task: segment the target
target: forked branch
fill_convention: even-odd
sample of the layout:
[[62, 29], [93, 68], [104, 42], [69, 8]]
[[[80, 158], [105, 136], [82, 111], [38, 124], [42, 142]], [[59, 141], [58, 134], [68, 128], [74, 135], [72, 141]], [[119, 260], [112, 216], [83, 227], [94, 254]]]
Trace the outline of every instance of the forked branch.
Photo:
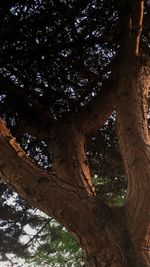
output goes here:
[[[76, 207], [86, 210], [85, 204], [88, 205], [87, 201], [88, 197], [86, 191], [80, 187], [76, 188], [63, 180], [59, 177], [49, 174], [45, 171], [40, 168], [31, 160], [17, 143], [15, 139], [11, 135], [9, 131], [4, 124], [2, 120], [0, 120], [0, 147], [1, 145], [0, 154], [0, 173], [4, 180], [18, 192], [18, 194], [28, 201], [32, 205], [40, 209], [49, 215], [55, 217], [63, 223], [65, 213], [70, 212], [71, 214], [77, 211]], [[91, 204], [94, 200], [91, 199]]]
[[[94, 224], [96, 237], [98, 232], [101, 232], [102, 240], [98, 237], [99, 246], [105, 247], [108, 246], [107, 238], [105, 242], [106, 233], [104, 227], [104, 221], [108, 221], [107, 214], [109, 208], [101, 203], [97, 203], [96, 199], [88, 194], [83, 188], [74, 186], [70, 183], [66, 182], [60, 178], [49, 174], [41, 169], [27, 157], [25, 153], [15, 141], [5, 126], [2, 120], [0, 120], [0, 174], [4, 179], [22, 197], [33, 206], [38, 208], [50, 216], [57, 219], [61, 223], [69, 230], [73, 232], [82, 247], [87, 247], [90, 251], [95, 245], [95, 240], [93, 237], [93, 231], [89, 231], [90, 226]], [[100, 212], [101, 217], [97, 216]]]

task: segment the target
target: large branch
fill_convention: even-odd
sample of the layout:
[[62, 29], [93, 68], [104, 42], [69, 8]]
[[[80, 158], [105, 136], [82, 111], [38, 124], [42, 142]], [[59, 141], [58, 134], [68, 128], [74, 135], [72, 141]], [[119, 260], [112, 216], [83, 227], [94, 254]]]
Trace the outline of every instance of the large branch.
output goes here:
[[[27, 157], [25, 153], [17, 143], [8, 130], [5, 126], [2, 120], [0, 120], [0, 147], [1, 145], [0, 154], [0, 173], [7, 183], [17, 191], [19, 195], [25, 199], [32, 205], [42, 210], [49, 215], [55, 217], [60, 220], [64, 220], [64, 214], [67, 212], [75, 212], [77, 206], [84, 210], [85, 209], [84, 205], [87, 200], [87, 196], [86, 191], [79, 188], [75, 188], [70, 184], [66, 183], [62, 180], [56, 176], [49, 174], [41, 169], [31, 160]], [[92, 198], [89, 197], [89, 203], [92, 202]]]
[[[109, 208], [100, 202], [98, 204], [94, 197], [89, 195], [86, 191], [80, 187], [75, 187], [68, 183], [53, 175], [50, 175], [46, 172], [42, 170], [32, 161], [27, 157], [25, 153], [15, 141], [1, 119], [0, 121], [0, 173], [3, 178], [14, 190], [30, 204], [56, 219], [74, 233], [81, 246], [85, 247], [91, 251], [94, 251], [95, 245], [95, 239], [96, 237], [98, 246], [100, 248], [108, 247], [108, 231], [110, 231], [112, 236], [114, 231], [111, 231], [109, 224], [104, 227], [104, 220], [107, 224], [109, 214]], [[101, 237], [97, 237], [97, 232], [101, 232]], [[88, 230], [93, 228], [94, 224], [94, 231]], [[95, 238], [93, 238], [94, 234]], [[109, 242], [110, 246], [111, 242]]]
[[114, 110], [114, 100], [116, 92], [116, 85], [113, 85], [113, 83], [109, 82], [92, 101], [81, 110], [80, 113], [75, 116], [74, 120], [80, 130], [81, 131], [87, 136], [95, 131], [104, 125], [104, 124], [110, 116]]

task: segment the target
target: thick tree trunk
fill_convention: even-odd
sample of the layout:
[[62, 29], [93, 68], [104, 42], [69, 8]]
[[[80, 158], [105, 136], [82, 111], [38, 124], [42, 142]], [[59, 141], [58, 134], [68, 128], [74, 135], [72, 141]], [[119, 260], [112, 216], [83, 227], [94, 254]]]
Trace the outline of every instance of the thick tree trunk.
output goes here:
[[121, 83], [118, 92], [118, 98], [116, 102], [118, 138], [119, 140], [121, 151], [124, 162], [126, 172], [128, 179], [128, 187], [126, 200], [125, 211], [127, 221], [127, 225], [137, 258], [137, 266], [150, 266], [150, 191], [150, 145], [149, 132], [147, 123], [148, 101], [148, 94], [150, 83], [150, 71], [148, 67], [140, 65], [140, 62], [132, 64], [132, 62], [128, 62], [127, 66], [121, 70], [122, 74]]
[[[85, 253], [86, 267], [134, 267], [149, 266], [149, 251], [150, 201], [149, 193], [150, 183], [150, 145], [147, 121], [147, 103], [149, 84], [149, 68], [142, 66], [139, 62], [134, 64], [130, 64], [130, 69], [124, 67], [121, 71], [121, 80], [116, 101], [118, 137], [127, 175], [129, 180], [126, 203], [124, 210], [115, 210], [97, 200], [91, 178], [85, 150], [86, 127], [88, 120], [83, 120], [84, 127], [79, 125], [79, 117], [74, 123], [71, 121], [59, 122], [52, 133], [52, 142], [54, 157], [55, 175], [50, 175], [43, 171], [30, 160], [18, 145], [4, 125], [0, 120], [0, 174], [18, 193], [30, 203], [56, 219], [72, 232]], [[103, 115], [103, 120], [105, 114], [109, 114], [112, 107], [107, 107]], [[92, 111], [96, 117], [96, 126], [98, 121], [97, 106], [96, 110]], [[88, 133], [97, 126], [92, 127], [92, 122], [88, 128]]]

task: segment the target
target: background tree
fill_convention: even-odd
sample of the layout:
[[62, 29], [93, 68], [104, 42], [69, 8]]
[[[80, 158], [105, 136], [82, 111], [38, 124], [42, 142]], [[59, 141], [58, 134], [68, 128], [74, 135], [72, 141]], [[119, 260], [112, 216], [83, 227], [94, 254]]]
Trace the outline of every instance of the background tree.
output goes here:
[[[100, 1], [34, 1], [1, 1], [0, 7], [1, 19], [1, 48], [0, 52], [1, 60], [0, 78], [1, 92], [1, 111], [2, 117], [15, 139], [11, 135], [1, 119], [0, 126], [1, 132], [0, 169], [1, 175], [6, 182], [34, 207], [38, 208], [50, 216], [56, 219], [70, 231], [83, 249], [87, 266], [149, 266], [149, 190], [149, 137], [147, 121], [149, 81], [149, 16], [150, 8], [149, 1]], [[116, 185], [116, 178], [122, 177], [123, 171], [121, 166], [116, 170], [116, 161], [112, 159], [111, 148], [112, 140], [117, 140], [109, 138], [108, 129], [112, 132], [114, 121], [111, 115], [115, 109], [117, 118], [117, 135], [128, 180], [128, 186], [125, 206], [121, 209], [108, 204], [107, 196]], [[98, 197], [92, 178], [92, 173], [100, 176], [107, 177], [107, 186], [99, 186], [99, 192], [105, 192]], [[97, 135], [107, 143], [101, 144], [101, 150], [95, 151], [93, 140], [98, 141]], [[121, 161], [116, 144], [115, 145], [116, 156]], [[94, 162], [100, 162], [100, 166], [106, 167], [100, 169]], [[28, 156], [37, 161], [40, 166], [36, 165]], [[28, 155], [21, 148], [18, 143], [27, 151]], [[98, 130], [106, 123], [102, 131]], [[91, 142], [87, 143], [91, 136]]]

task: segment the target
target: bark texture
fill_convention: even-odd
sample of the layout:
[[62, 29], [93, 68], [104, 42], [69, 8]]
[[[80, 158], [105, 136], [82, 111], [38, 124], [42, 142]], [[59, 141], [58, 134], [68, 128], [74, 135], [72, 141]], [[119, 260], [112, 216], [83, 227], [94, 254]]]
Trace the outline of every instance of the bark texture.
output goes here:
[[[117, 119], [118, 137], [121, 151], [125, 166], [126, 172], [128, 179], [128, 187], [125, 208], [125, 212], [127, 221], [127, 225], [137, 258], [137, 266], [149, 266], [150, 262], [150, 236], [149, 238], [150, 230], [150, 198], [149, 194], [150, 182], [150, 147], [149, 132], [147, 123], [148, 101], [148, 94], [150, 83], [150, 71], [149, 67], [141, 65], [139, 61], [135, 62], [130, 61], [121, 71], [123, 74], [118, 92], [118, 98], [116, 102]], [[128, 67], [130, 63], [130, 69]]]
[[56, 175], [50, 175], [43, 171], [30, 160], [11, 135], [1, 120], [0, 125], [1, 134], [0, 137], [0, 166], [1, 176], [25, 199], [32, 205], [38, 208], [54, 218], [64, 225], [75, 237], [84, 251], [87, 267], [114, 266], [120, 267], [123, 266], [134, 266], [132, 258], [128, 254], [128, 247], [132, 249], [131, 245], [126, 247], [125, 243], [129, 243], [127, 235], [125, 233], [125, 228], [120, 220], [124, 221], [123, 216], [123, 212], [119, 211], [119, 217], [115, 210], [114, 210], [98, 200], [96, 198], [91, 179], [84, 148], [84, 140], [82, 133], [78, 133], [74, 127], [70, 127], [67, 134], [63, 135], [61, 131], [62, 127], [55, 129], [56, 132], [55, 141], [53, 145], [53, 150], [55, 154], [55, 165]]
[[[126, 60], [120, 69], [118, 77], [119, 83], [118, 88], [113, 94], [106, 90], [97, 101], [90, 105], [95, 105], [90, 110], [90, 123], [88, 123], [88, 108], [76, 116], [73, 116], [54, 124], [49, 136], [49, 145], [53, 150], [55, 160], [54, 165], [54, 175], [50, 175], [39, 168], [34, 162], [29, 159], [5, 126], [1, 119], [0, 124], [0, 174], [10, 186], [32, 205], [38, 208], [59, 221], [72, 233], [83, 249], [87, 267], [139, 267], [143, 266], [148, 267], [150, 263], [149, 257], [150, 245], [149, 246], [150, 223], [150, 198], [149, 194], [150, 182], [150, 147], [149, 132], [147, 122], [148, 100], [148, 94], [150, 83], [150, 68], [139, 58], [132, 58], [132, 60]], [[87, 135], [104, 122], [110, 114], [114, 106], [114, 99], [117, 116], [117, 124], [118, 138], [128, 180], [128, 186], [126, 202], [124, 209], [116, 210], [97, 200], [90, 173], [85, 147], [86, 139]], [[108, 94], [108, 100], [104, 93]], [[100, 112], [99, 107], [104, 111]], [[107, 99], [109, 104], [105, 104]]]

